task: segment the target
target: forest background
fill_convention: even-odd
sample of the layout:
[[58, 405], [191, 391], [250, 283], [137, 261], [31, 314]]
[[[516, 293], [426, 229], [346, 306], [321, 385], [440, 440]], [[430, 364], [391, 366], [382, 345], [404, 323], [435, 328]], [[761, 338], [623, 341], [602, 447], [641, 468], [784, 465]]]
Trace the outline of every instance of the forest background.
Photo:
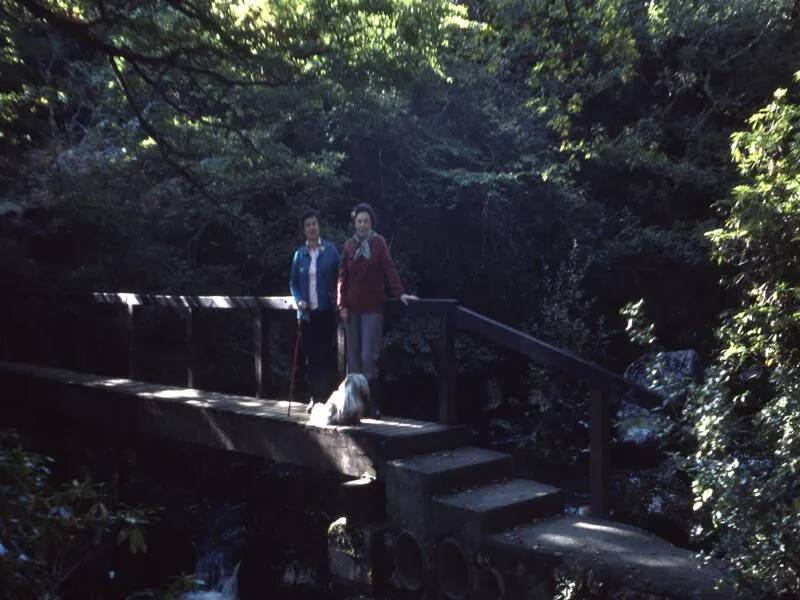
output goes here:
[[[325, 236], [339, 244], [349, 235], [348, 210], [360, 200], [372, 203], [408, 288], [424, 297], [448, 297], [619, 372], [643, 350], [628, 341], [631, 329], [647, 347], [698, 350], [708, 368], [684, 410], [693, 440], [683, 450], [683, 467], [692, 481], [697, 536], [734, 567], [745, 584], [777, 593], [800, 591], [800, 440], [800, 378], [797, 353], [800, 313], [800, 1], [792, 0], [245, 0], [230, 2], [211, 0], [0, 0], [0, 275], [5, 290], [31, 295], [106, 290], [191, 294], [286, 295], [291, 252], [299, 244], [297, 217], [310, 206], [323, 212]], [[431, 347], [423, 330], [410, 325], [387, 338], [387, 351], [399, 356], [386, 376], [409, 379], [430, 368]], [[537, 370], [520, 371], [496, 354], [464, 345], [461, 362], [464, 377], [503, 376], [529, 388], [539, 386]]]

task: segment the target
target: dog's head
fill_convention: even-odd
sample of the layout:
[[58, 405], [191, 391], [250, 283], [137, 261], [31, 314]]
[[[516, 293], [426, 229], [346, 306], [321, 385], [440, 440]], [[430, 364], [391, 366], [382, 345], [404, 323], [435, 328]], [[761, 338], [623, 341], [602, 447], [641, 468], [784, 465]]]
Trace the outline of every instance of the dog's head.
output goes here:
[[359, 406], [360, 410], [359, 412], [363, 414], [364, 409], [369, 404], [370, 393], [368, 381], [364, 375], [356, 373], [352, 373], [347, 375], [343, 383], [345, 396], [348, 400], [356, 402]]

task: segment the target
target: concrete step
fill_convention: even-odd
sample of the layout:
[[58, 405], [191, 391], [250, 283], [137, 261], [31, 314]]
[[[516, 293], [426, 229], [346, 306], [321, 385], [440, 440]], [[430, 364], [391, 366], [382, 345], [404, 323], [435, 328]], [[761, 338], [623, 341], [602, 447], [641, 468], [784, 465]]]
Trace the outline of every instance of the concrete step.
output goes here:
[[548, 517], [562, 512], [564, 504], [563, 492], [557, 488], [526, 479], [513, 479], [505, 481], [477, 487], [451, 494], [435, 497], [432, 506], [432, 518], [443, 527], [450, 531], [456, 531], [466, 526], [470, 528], [472, 534], [478, 535], [483, 533], [500, 531], [541, 518]]
[[[483, 539], [482, 550], [499, 563], [526, 565], [539, 567], [543, 564], [562, 564], [577, 572], [592, 572], [596, 582], [604, 582], [608, 589], [633, 592], [633, 597], [648, 597], [714, 600], [726, 600], [734, 598], [732, 582], [727, 581], [720, 588], [717, 583], [728, 578], [717, 562], [704, 562], [696, 558], [692, 551], [676, 547], [648, 532], [630, 525], [583, 516], [566, 516], [544, 520], [487, 536]], [[511, 597], [507, 589], [505, 597]]]
[[420, 535], [433, 535], [435, 527], [430, 518], [430, 503], [433, 495], [444, 494], [463, 488], [510, 477], [513, 472], [513, 458], [509, 455], [471, 447], [463, 447], [455, 449], [404, 458], [387, 463], [384, 470], [388, 515], [398, 524]]
[[507, 454], [471, 447], [463, 447], [456, 449], [409, 457], [389, 462], [386, 470], [388, 491], [394, 484], [401, 484], [404, 488], [397, 491], [403, 492], [409, 483], [415, 483], [431, 494], [437, 494], [509, 477], [513, 474], [513, 458]]

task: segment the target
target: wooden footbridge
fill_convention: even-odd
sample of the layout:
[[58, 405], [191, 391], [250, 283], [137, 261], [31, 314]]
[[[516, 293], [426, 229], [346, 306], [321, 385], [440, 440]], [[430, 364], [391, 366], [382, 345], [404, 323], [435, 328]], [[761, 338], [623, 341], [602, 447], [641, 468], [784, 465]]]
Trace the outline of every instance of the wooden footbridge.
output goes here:
[[[127, 372], [113, 377], [6, 360], [0, 363], [1, 409], [20, 408], [94, 426], [118, 440], [154, 436], [273, 459], [377, 482], [385, 490], [387, 522], [397, 531], [394, 550], [396, 577], [409, 590], [422, 589], [431, 579], [427, 565], [433, 561], [426, 550], [436, 539], [444, 542], [436, 548], [436, 577], [445, 596], [454, 600], [466, 599], [482, 585], [482, 597], [503, 598], [505, 586], [500, 570], [473, 576], [473, 555], [480, 548], [513, 565], [541, 562], [540, 557], [573, 553], [578, 563], [602, 571], [607, 559], [591, 562], [587, 549], [613, 549], [624, 565], [610, 570], [609, 578], [650, 570], [650, 581], [671, 581], [680, 597], [688, 590], [705, 590], [701, 597], [716, 597], [712, 574], [699, 572], [689, 554], [637, 530], [603, 521], [609, 508], [610, 456], [610, 400], [616, 394], [649, 407], [660, 404], [660, 397], [598, 366], [463, 307], [453, 300], [422, 300], [405, 307], [395, 300], [387, 303], [387, 312], [436, 315], [441, 325], [438, 349], [438, 423], [391, 417], [347, 427], [312, 425], [301, 404], [263, 398], [270, 318], [278, 311], [296, 310], [291, 297], [164, 296], [123, 293], [98, 293], [69, 299], [83, 306], [84, 315], [94, 303], [118, 306], [127, 336]], [[504, 348], [520, 352], [530, 360], [583, 381], [593, 389], [591, 404], [590, 518], [551, 520], [563, 511], [563, 495], [557, 489], [525, 479], [515, 479], [511, 456], [469, 447], [469, 430], [457, 421], [455, 336], [459, 331], [480, 336]], [[252, 314], [255, 388], [253, 397], [224, 394], [194, 389], [193, 321], [198, 311], [244, 310]], [[137, 381], [136, 312], [147, 306], [177, 309], [186, 323], [186, 387], [180, 387]], [[372, 585], [373, 568], [362, 568], [374, 554], [371, 542], [360, 554], [336, 535], [331, 547], [331, 567], [345, 582]], [[359, 540], [375, 540], [371, 524], [357, 536]], [[339, 365], [343, 367], [344, 345], [340, 334]]]
[[[176, 296], [123, 293], [98, 293], [65, 297], [62, 301], [70, 303], [86, 321], [99, 319], [93, 305], [117, 306], [127, 341], [124, 345], [126, 372], [116, 377], [93, 375], [86, 358], [77, 358], [85, 373], [7, 362], [0, 364], [0, 379], [8, 401], [46, 407], [52, 414], [76, 417], [120, 435], [129, 434], [153, 435], [292, 462], [313, 468], [332, 469], [351, 476], [382, 475], [384, 462], [409, 455], [456, 447], [467, 442], [467, 433], [457, 416], [455, 336], [460, 332], [473, 334], [528, 357], [532, 361], [588, 383], [594, 391], [591, 406], [591, 470], [592, 514], [604, 517], [608, 509], [610, 422], [610, 394], [617, 394], [650, 407], [660, 404], [659, 396], [605, 369], [445, 299], [423, 299], [405, 306], [395, 300], [387, 301], [386, 313], [398, 315], [432, 315], [439, 319], [441, 325], [437, 356], [439, 423], [433, 423], [394, 418], [365, 422], [358, 427], [312, 427], [299, 403], [289, 415], [288, 401], [264, 399], [265, 372], [269, 359], [268, 331], [277, 312], [297, 310], [292, 297]], [[253, 331], [254, 397], [241, 397], [194, 389], [196, 362], [194, 320], [200, 311], [244, 311], [252, 315]], [[139, 381], [140, 351], [135, 345], [136, 313], [151, 306], [176, 310], [185, 322], [186, 388]], [[339, 332], [339, 371], [344, 371], [344, 336]], [[76, 353], [87, 353], [78, 322]]]

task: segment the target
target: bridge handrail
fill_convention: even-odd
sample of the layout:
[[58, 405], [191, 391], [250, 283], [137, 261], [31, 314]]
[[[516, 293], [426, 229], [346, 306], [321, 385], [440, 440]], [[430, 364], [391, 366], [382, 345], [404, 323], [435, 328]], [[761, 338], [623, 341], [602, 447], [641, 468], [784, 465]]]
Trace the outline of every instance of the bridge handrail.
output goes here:
[[[462, 306], [454, 299], [420, 299], [405, 305], [397, 299], [386, 301], [385, 311], [391, 315], [431, 314], [441, 318], [441, 331], [438, 348], [439, 378], [439, 422], [447, 424], [457, 423], [455, 382], [457, 369], [455, 338], [459, 330], [481, 336], [498, 345], [521, 354], [542, 365], [579, 379], [593, 386], [593, 398], [590, 404], [591, 418], [591, 513], [603, 517], [608, 511], [610, 472], [610, 409], [609, 394], [625, 395], [638, 404], [648, 407], [660, 406], [662, 400], [659, 395], [585, 359]], [[293, 311], [297, 308], [292, 296], [163, 295], [122, 292], [97, 292], [89, 294], [66, 294], [70, 300], [126, 306], [129, 347], [129, 378], [134, 379], [135, 365], [133, 340], [134, 308], [148, 306], [178, 309], [186, 315], [187, 347], [190, 359], [187, 369], [187, 384], [192, 388], [194, 379], [192, 334], [194, 310], [249, 310], [254, 312], [254, 353], [257, 397], [263, 397], [262, 374], [266, 358], [268, 329], [266, 313], [270, 311]], [[344, 372], [344, 335], [339, 329], [339, 369]]]
[[662, 405], [662, 398], [654, 392], [596, 364], [582, 358], [570, 352], [557, 347], [469, 309], [459, 306], [457, 310], [457, 325], [459, 329], [482, 336], [499, 345], [522, 354], [546, 367], [554, 369], [575, 377], [611, 393], [624, 394], [629, 393], [637, 404], [650, 408]]
[[[456, 310], [455, 324], [458, 329], [481, 336], [499, 345], [522, 354], [546, 367], [552, 368], [585, 381], [610, 392], [631, 394], [640, 405], [652, 407], [661, 404], [661, 398], [649, 389], [629, 381], [617, 374], [578, 356], [458, 304], [456, 299], [420, 299], [404, 306], [399, 300], [391, 299], [386, 302], [387, 312], [395, 315], [423, 313], [441, 315]], [[264, 309], [269, 310], [296, 310], [296, 305], [292, 296], [244, 296], [206, 295], [202, 296], [96, 292], [91, 294], [93, 301], [101, 303], [134, 306], [157, 306], [179, 308], [197, 308], [207, 310]]]
[[131, 306], [157, 306], [177, 308], [199, 308], [209, 310], [221, 310], [254, 309], [261, 308], [269, 310], [296, 310], [296, 305], [292, 296], [267, 296], [185, 295], [172, 295], [102, 292], [96, 292], [89, 295], [77, 294], [75, 298], [90, 298], [96, 303], [115, 304]]

